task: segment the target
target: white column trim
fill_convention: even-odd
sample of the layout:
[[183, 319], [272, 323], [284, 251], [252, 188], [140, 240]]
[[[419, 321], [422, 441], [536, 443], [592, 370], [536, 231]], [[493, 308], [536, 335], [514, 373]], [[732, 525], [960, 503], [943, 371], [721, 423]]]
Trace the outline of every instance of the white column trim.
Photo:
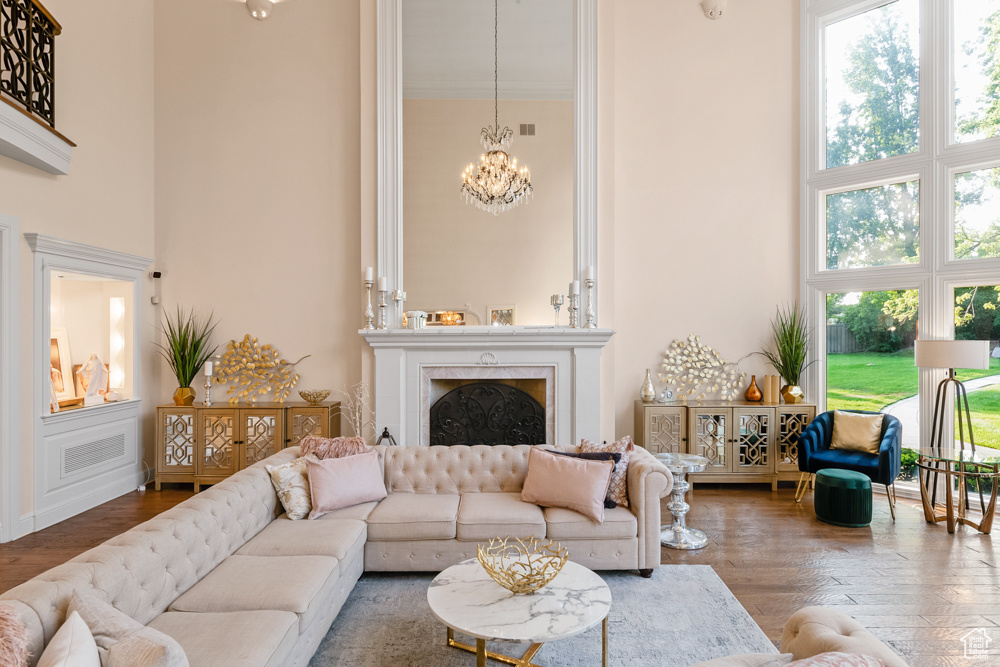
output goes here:
[[19, 482], [20, 416], [19, 404], [20, 364], [19, 339], [19, 260], [20, 242], [19, 221], [15, 218], [0, 214], [0, 544], [20, 537], [19, 521], [20, 487]]

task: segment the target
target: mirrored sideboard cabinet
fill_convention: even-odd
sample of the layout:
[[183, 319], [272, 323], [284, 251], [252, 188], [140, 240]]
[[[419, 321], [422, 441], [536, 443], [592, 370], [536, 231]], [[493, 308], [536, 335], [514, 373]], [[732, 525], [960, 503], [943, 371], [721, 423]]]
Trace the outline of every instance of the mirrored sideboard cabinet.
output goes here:
[[646, 403], [636, 400], [634, 406], [634, 442], [654, 454], [664, 452], [696, 454], [709, 460], [704, 472], [689, 474], [689, 481], [721, 483], [769, 483], [776, 491], [778, 481], [796, 481], [799, 475], [797, 446], [799, 435], [816, 416], [816, 406], [808, 403], [788, 404], [770, 404], [742, 401], [707, 401], [687, 403]]
[[335, 437], [340, 435], [340, 402], [315, 406], [301, 403], [213, 404], [212, 408], [201, 405], [185, 406], [165, 405], [157, 407], [155, 481], [155, 488], [159, 491], [163, 482], [193, 483], [195, 492], [203, 485], [212, 485], [286, 447], [297, 446], [303, 438], [310, 436]]

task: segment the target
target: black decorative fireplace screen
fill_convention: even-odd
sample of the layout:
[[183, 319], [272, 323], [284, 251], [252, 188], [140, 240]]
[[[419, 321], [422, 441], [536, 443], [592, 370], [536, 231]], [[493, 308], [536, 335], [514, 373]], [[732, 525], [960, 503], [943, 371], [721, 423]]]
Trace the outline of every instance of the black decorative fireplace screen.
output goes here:
[[61, 26], [37, 0], [0, 0], [0, 93], [22, 106], [29, 114], [42, 120], [51, 127], [55, 127], [54, 110], [55, 84], [54, 79], [55, 37], [61, 33]]
[[429, 416], [431, 445], [489, 445], [544, 444], [546, 439], [545, 408], [531, 395], [511, 385], [488, 382], [477, 382], [456, 388], [443, 395], [432, 405]]

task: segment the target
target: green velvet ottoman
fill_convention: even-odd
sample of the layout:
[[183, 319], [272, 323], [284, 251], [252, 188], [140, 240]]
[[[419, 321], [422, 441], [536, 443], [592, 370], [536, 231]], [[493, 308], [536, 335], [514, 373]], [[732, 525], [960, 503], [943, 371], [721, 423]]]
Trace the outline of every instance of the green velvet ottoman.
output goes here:
[[849, 527], [862, 527], [870, 525], [872, 517], [872, 492], [870, 479], [867, 475], [853, 471], [838, 469], [824, 469], [816, 472], [814, 498], [815, 512], [819, 520], [835, 525]]

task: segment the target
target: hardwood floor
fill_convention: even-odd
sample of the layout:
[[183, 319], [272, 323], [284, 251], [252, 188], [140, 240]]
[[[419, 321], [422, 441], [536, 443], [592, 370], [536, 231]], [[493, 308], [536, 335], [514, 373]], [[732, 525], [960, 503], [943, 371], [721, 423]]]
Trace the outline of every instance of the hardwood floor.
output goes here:
[[[705, 485], [696, 488], [687, 522], [709, 534], [710, 546], [694, 553], [662, 549], [663, 563], [699, 563], [711, 565], [767, 635], [777, 643], [786, 618], [802, 606], [816, 604], [834, 608], [853, 616], [917, 667], [970, 664], [963, 656], [961, 637], [973, 628], [984, 628], [994, 641], [990, 664], [1000, 664], [1000, 571], [997, 566], [999, 548], [986, 536], [964, 527], [951, 536], [942, 525], [926, 525], [917, 501], [899, 500], [896, 523], [891, 522], [885, 496], [876, 496], [873, 526], [859, 529], [840, 528], [816, 521], [809, 493], [799, 506], [793, 502], [793, 489], [783, 488], [773, 495], [767, 486]], [[167, 509], [193, 494], [179, 485], [159, 492], [132, 493], [33, 535], [0, 546], [0, 591], [6, 590]]]
[[830, 607], [850, 615], [903, 655], [915, 667], [971, 664], [964, 658], [961, 637], [974, 628], [984, 628], [994, 641], [988, 664], [1000, 664], [1000, 571], [997, 567], [1000, 550], [989, 537], [966, 527], [950, 535], [943, 524], [927, 525], [918, 501], [899, 499], [893, 524], [885, 495], [875, 495], [873, 523], [868, 528], [840, 528], [816, 520], [810, 491], [799, 505], [793, 502], [794, 489], [781, 488], [775, 495], [763, 486], [697, 485], [687, 523], [705, 532], [711, 540], [707, 548], [693, 553], [662, 548], [663, 563], [701, 563], [711, 565], [771, 640], [779, 643], [784, 622], [796, 609], [813, 604]]

